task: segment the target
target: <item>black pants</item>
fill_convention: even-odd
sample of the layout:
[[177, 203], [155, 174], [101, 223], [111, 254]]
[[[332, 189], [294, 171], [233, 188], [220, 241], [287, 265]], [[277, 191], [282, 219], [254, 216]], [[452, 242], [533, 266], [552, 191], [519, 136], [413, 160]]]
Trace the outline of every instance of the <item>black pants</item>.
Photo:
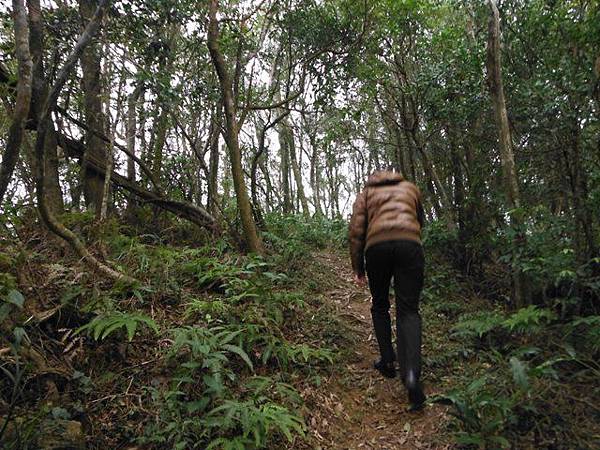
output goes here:
[[423, 248], [418, 242], [406, 240], [395, 240], [378, 243], [368, 248], [366, 252], [366, 269], [373, 301], [371, 310], [374, 327], [382, 360], [388, 362], [395, 360], [391, 337], [391, 329], [389, 293], [390, 283], [393, 276], [396, 301], [397, 353], [402, 380], [407, 370], [411, 369], [415, 371], [416, 376], [420, 378], [421, 362], [421, 318], [419, 314], [419, 298], [423, 286], [424, 270], [424, 259]]

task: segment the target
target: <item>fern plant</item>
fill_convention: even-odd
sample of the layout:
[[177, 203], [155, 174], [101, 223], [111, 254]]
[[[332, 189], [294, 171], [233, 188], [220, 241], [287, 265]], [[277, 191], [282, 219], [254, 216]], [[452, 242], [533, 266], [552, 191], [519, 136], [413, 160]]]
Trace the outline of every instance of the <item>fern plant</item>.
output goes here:
[[304, 422], [300, 417], [292, 413], [287, 408], [262, 398], [266, 403], [260, 403], [254, 400], [241, 401], [233, 400], [227, 400], [221, 405], [208, 412], [204, 422], [209, 429], [214, 429], [220, 432], [240, 430], [242, 433], [229, 437], [220, 437], [211, 441], [206, 450], [226, 448], [257, 449], [264, 448], [271, 433], [279, 433], [286, 437], [289, 442], [293, 442], [294, 434], [304, 436]]
[[511, 332], [524, 333], [533, 333], [540, 330], [539, 329], [544, 325], [556, 318], [556, 315], [551, 311], [547, 309], [538, 308], [534, 304], [521, 309], [516, 312], [503, 321], [502, 326]]
[[433, 402], [444, 403], [452, 406], [450, 414], [459, 420], [454, 424], [458, 427], [455, 438], [460, 445], [476, 445], [482, 448], [511, 448], [508, 437], [512, 427], [529, 415], [538, 413], [534, 393], [538, 391], [536, 384], [540, 378], [547, 377], [557, 379], [557, 374], [553, 366], [569, 358], [555, 357], [536, 364], [531, 361], [524, 361], [519, 357], [530, 357], [538, 354], [540, 349], [532, 347], [523, 347], [514, 351], [507, 364], [505, 360], [499, 358], [494, 360], [494, 369], [492, 373], [477, 378], [465, 387], [452, 390], [446, 394], [434, 397]]
[[249, 376], [240, 384], [240, 379], [245, 373], [239, 369], [233, 371], [232, 358], [240, 358], [249, 369], [253, 371], [253, 363], [240, 344], [244, 341], [241, 337], [248, 332], [246, 326], [237, 326], [204, 328], [196, 327], [183, 327], [172, 330], [174, 340], [168, 354], [171, 360], [180, 362], [170, 390], [162, 392], [154, 388], [148, 388], [159, 413], [157, 422], [148, 425], [145, 436], [139, 439], [139, 443], [155, 443], [172, 448], [255, 449], [264, 448], [274, 434], [284, 436], [291, 442], [295, 436], [304, 435], [304, 423], [301, 417], [289, 409], [288, 405], [295, 406], [301, 404], [301, 398], [292, 386], [275, 381], [268, 377]]
[[497, 312], [481, 312], [474, 314], [464, 315], [461, 319], [452, 329], [454, 337], [465, 338], [477, 338], [481, 339], [487, 337], [489, 345], [491, 343], [490, 335], [494, 332], [498, 333], [503, 330], [510, 333], [525, 334], [533, 334], [540, 331], [547, 324], [557, 317], [550, 309], [537, 308], [534, 304], [527, 307], [520, 309], [507, 317]]
[[502, 434], [507, 423], [516, 421], [516, 417], [513, 411], [513, 399], [504, 395], [500, 395], [487, 387], [488, 380], [485, 376], [476, 379], [463, 389], [453, 390], [444, 395], [433, 398], [434, 402], [449, 404], [453, 407], [450, 414], [458, 419], [459, 429], [456, 433], [457, 443], [464, 445], [476, 445], [480, 448], [511, 448], [508, 439]]
[[246, 325], [245, 331], [240, 337], [243, 347], [253, 349], [253, 353], [260, 361], [264, 365], [271, 364], [275, 364], [287, 371], [292, 364], [299, 368], [311, 370], [314, 367], [333, 363], [335, 356], [333, 351], [329, 349], [312, 346], [304, 343], [297, 344], [289, 341], [282, 336], [273, 334], [272, 329], [269, 325], [269, 321], [264, 324], [260, 324], [255, 323]]
[[[192, 448], [215, 449], [238, 449], [249, 450], [266, 448], [274, 434], [284, 436], [289, 442], [293, 442], [296, 436], [305, 436], [305, 424], [301, 417], [267, 395], [253, 395], [248, 399], [228, 398], [223, 400], [213, 399], [218, 403], [211, 409], [206, 411], [197, 404], [211, 402], [211, 397], [204, 394], [198, 400], [186, 401], [187, 395], [177, 390], [170, 390], [163, 394], [154, 388], [150, 388], [151, 393], [159, 414], [156, 423], [149, 424], [144, 435], [137, 440], [140, 444], [154, 443], [163, 448], [185, 449]], [[258, 394], [251, 390], [250, 394]], [[228, 397], [233, 393], [227, 392]]]
[[210, 328], [184, 327], [173, 330], [174, 336], [174, 343], [171, 349], [171, 356], [179, 353], [182, 349], [186, 349], [190, 351], [190, 361], [199, 362], [203, 368], [218, 370], [229, 360], [227, 355], [233, 353], [237, 355], [253, 370], [253, 364], [245, 351], [239, 346], [232, 343], [243, 330], [243, 328], [233, 330], [219, 326]]
[[493, 330], [499, 327], [503, 321], [503, 316], [497, 312], [480, 312], [476, 314], [462, 316], [461, 320], [452, 328], [453, 336], [461, 338], [472, 338], [476, 337], [480, 339], [489, 334]]
[[159, 329], [155, 321], [146, 315], [138, 313], [130, 313], [117, 311], [104, 315], [96, 316], [93, 320], [77, 329], [76, 333], [80, 333], [86, 331], [96, 340], [103, 340], [116, 331], [123, 329], [126, 331], [128, 341], [132, 340], [138, 328], [138, 325], [142, 324], [150, 328], [158, 335]]

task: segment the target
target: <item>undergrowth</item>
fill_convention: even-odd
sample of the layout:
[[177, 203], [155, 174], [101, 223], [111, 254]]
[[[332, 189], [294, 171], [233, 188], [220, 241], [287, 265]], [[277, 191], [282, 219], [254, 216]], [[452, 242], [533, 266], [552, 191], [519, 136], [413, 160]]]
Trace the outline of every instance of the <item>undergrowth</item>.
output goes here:
[[507, 274], [501, 264], [513, 264], [524, 270], [530, 282], [533, 304], [516, 310], [506, 303], [485, 299], [474, 292], [486, 292], [486, 287], [469, 284], [473, 280], [464, 276], [460, 267], [452, 267], [452, 250], [457, 244], [457, 236], [440, 223], [428, 229], [424, 244], [431, 263], [423, 297], [427, 333], [424, 338], [432, 341], [425, 359], [426, 372], [444, 393], [435, 396], [431, 402], [447, 404], [452, 418], [448, 428], [460, 448], [487, 448], [492, 449], [515, 448], [590, 449], [598, 446], [600, 394], [597, 381], [600, 377], [599, 353], [600, 347], [600, 316], [588, 306], [596, 283], [588, 264], [578, 266], [569, 249], [569, 242], [559, 239], [556, 224], [546, 224], [538, 221], [529, 239], [529, 245], [517, 260], [509, 259], [510, 250], [501, 233], [498, 242], [502, 247], [497, 260], [488, 262], [487, 273]]
[[[0, 425], [1, 440], [7, 448], [39, 448], [44, 445], [44, 424], [61, 421], [90, 424], [86, 428], [87, 448], [111, 448], [135, 442], [147, 448], [257, 449], [287, 447], [306, 436], [301, 389], [317, 385], [339, 356], [345, 337], [332, 326], [337, 321], [318, 297], [309, 293], [314, 286], [306, 283], [303, 268], [309, 253], [320, 247], [340, 245], [346, 237], [342, 224], [321, 219], [306, 221], [298, 217], [268, 217], [265, 238], [270, 253], [264, 257], [240, 255], [226, 240], [212, 240], [201, 246], [181, 245], [158, 236], [128, 233], [128, 228], [114, 221], [102, 227], [101, 239], [91, 230], [95, 226], [89, 217], [72, 214], [68, 222], [120, 269], [141, 281], [135, 287], [112, 284], [87, 272], [74, 261], [64, 262], [56, 242], [33, 238], [26, 242], [17, 239], [3, 246], [0, 278], [2, 346], [12, 350], [2, 358], [1, 398], [10, 415]], [[11, 255], [17, 247], [21, 263], [17, 264]], [[51, 361], [54, 368], [50, 373], [41, 361]]]
[[[169, 237], [133, 232], [115, 220], [103, 225], [99, 235], [91, 218], [74, 214], [68, 219], [88, 240], [88, 245], [141, 282], [134, 287], [108, 283], [83, 269], [75, 258], [64, 258], [64, 246], [30, 229], [2, 242], [0, 257], [0, 328], [1, 332], [0, 440], [9, 449], [44, 448], [48, 424], [83, 427], [87, 448], [112, 448], [134, 444], [153, 449], [179, 448], [226, 449], [292, 448], [306, 444], [307, 427], [302, 392], [319, 386], [323, 376], [346, 357], [343, 349], [351, 348], [344, 327], [318, 295], [324, 284], [308, 257], [314, 250], [345, 245], [346, 223], [315, 218], [267, 216], [264, 236], [268, 256], [242, 256], [225, 240], [177, 241], [173, 235], [190, 236], [188, 231], [174, 232]], [[537, 222], [527, 248], [517, 260], [509, 258], [503, 233], [499, 233], [494, 255], [482, 272], [491, 283], [508, 272], [505, 266], [518, 265], [530, 276], [534, 302], [516, 311], [498, 295], [486, 300], [480, 293], [490, 291], [452, 264], [458, 235], [438, 222], [428, 226], [424, 241], [428, 262], [423, 300], [425, 381], [440, 393], [430, 401], [447, 405], [453, 418], [447, 428], [461, 448], [596, 448], [598, 432], [600, 321], [591, 301], [598, 288], [592, 261], [583, 264], [574, 259], [568, 243], [557, 238], [555, 226]]]

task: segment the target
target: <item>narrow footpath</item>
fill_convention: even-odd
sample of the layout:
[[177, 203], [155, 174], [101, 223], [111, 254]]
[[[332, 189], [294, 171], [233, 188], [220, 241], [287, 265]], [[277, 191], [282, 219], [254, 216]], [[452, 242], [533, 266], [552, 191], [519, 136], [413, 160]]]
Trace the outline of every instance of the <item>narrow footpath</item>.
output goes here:
[[[339, 253], [324, 252], [314, 255], [317, 265], [323, 269], [323, 276], [328, 279], [326, 290], [323, 294], [332, 304], [338, 315], [353, 335], [350, 340], [355, 342], [355, 347], [341, 363], [341, 367], [318, 389], [308, 403], [310, 410], [308, 421], [309, 435], [315, 449], [363, 449], [384, 450], [407, 449], [448, 449], [452, 447], [451, 440], [445, 431], [448, 415], [443, 406], [429, 405], [421, 412], [409, 414], [406, 410], [408, 398], [399, 378], [386, 379], [371, 367], [378, 355], [377, 346], [373, 332], [370, 314], [370, 296], [366, 287], [362, 288], [355, 285], [346, 259]], [[424, 373], [424, 380], [427, 396], [436, 393], [435, 387], [428, 383], [428, 374]], [[427, 354], [427, 339], [425, 335], [423, 352]], [[427, 323], [423, 332], [427, 334]]]

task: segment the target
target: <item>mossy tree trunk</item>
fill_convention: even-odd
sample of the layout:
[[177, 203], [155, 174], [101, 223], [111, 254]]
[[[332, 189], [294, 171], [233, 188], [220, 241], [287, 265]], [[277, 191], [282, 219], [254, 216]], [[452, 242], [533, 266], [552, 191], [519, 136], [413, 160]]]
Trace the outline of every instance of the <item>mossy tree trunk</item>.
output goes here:
[[[504, 188], [507, 201], [507, 205], [512, 212], [511, 217], [513, 224], [518, 231], [515, 235], [514, 244], [514, 258], [518, 252], [518, 249], [524, 246], [525, 235], [519, 231], [523, 223], [522, 215], [520, 211], [520, 196], [517, 173], [514, 157], [513, 145], [509, 123], [502, 77], [499, 13], [495, 0], [489, 0], [490, 14], [488, 26], [487, 59], [486, 63], [487, 69], [487, 81], [492, 101], [498, 136], [500, 155], [504, 180]], [[524, 282], [524, 274], [518, 269], [514, 267], [512, 276], [513, 280], [513, 303], [516, 308], [521, 308], [527, 304]]]
[[207, 44], [212, 61], [218, 76], [225, 115], [225, 136], [231, 162], [231, 169], [238, 210], [242, 224], [245, 239], [249, 250], [256, 253], [264, 253], [263, 246], [258, 234], [244, 177], [244, 172], [242, 164], [242, 156], [239, 141], [239, 133], [236, 109], [236, 103], [234, 97], [232, 79], [226, 62], [219, 45], [219, 26], [217, 16], [218, 0], [210, 0], [209, 9], [209, 23], [207, 39]]

